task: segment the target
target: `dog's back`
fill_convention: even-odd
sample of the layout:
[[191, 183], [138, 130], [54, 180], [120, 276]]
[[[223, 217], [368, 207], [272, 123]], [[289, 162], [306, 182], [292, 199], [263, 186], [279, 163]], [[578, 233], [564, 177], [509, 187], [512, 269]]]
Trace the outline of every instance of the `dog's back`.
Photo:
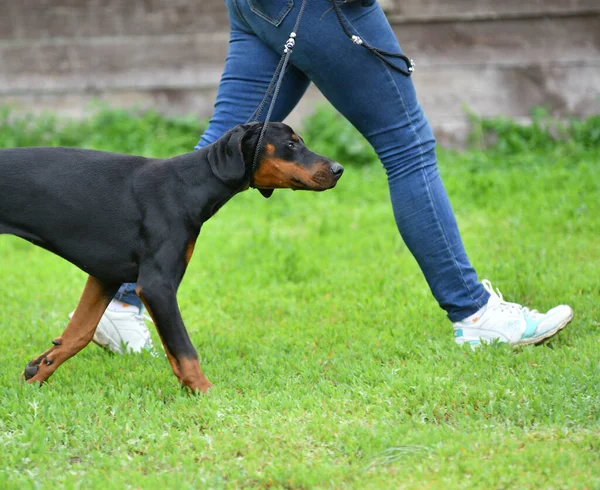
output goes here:
[[131, 188], [136, 169], [148, 162], [145, 158], [82, 149], [58, 147], [33, 147], [0, 150], [0, 234], [5, 233], [16, 235], [54, 252], [86, 270], [93, 264], [84, 264], [93, 246], [94, 262], [101, 260], [112, 262], [109, 258], [120, 241], [114, 237], [128, 238], [123, 236], [134, 226], [138, 218]]

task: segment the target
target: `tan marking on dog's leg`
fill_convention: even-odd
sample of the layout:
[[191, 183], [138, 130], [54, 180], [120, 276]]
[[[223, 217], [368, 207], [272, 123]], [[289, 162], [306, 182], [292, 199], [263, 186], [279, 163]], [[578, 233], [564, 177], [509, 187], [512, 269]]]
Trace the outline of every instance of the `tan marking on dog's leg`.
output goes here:
[[189, 241], [186, 247], [185, 254], [185, 258], [186, 266], [188, 265], [192, 257], [194, 250], [196, 242], [196, 239], [194, 239]]
[[198, 359], [188, 359], [182, 358], [179, 362], [182, 375], [182, 383], [193, 392], [199, 390], [205, 394], [212, 385], [202, 372]]
[[92, 339], [96, 328], [110, 300], [104, 287], [94, 277], [89, 276], [79, 303], [73, 315], [62, 335], [53, 341], [56, 345], [29, 363], [29, 367], [33, 368], [37, 366], [37, 373], [26, 382], [30, 383], [36, 382], [43, 383], [65, 361], [76, 354], [87, 345]]

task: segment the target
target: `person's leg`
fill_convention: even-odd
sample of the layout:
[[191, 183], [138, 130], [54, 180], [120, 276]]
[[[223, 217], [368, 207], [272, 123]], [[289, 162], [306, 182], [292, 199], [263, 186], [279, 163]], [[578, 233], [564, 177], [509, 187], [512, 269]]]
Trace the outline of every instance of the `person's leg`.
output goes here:
[[[412, 79], [391, 69], [369, 51], [352, 43], [345, 35], [333, 11], [325, 13], [332, 5], [326, 0], [313, 0], [308, 2], [297, 36], [291, 62], [306, 73], [331, 103], [365, 136], [375, 149], [387, 172], [393, 210], [399, 230], [407, 246], [415, 257], [436, 299], [452, 321], [458, 321], [476, 312], [486, 304], [489, 296], [479, 281], [465, 253], [454, 216], [438, 172], [433, 133], [417, 101]], [[359, 3], [341, 6], [352, 22], [354, 31], [373, 46], [389, 51], [400, 52], [400, 48], [380, 6], [364, 7]], [[279, 27], [275, 27], [248, 5], [248, 0], [239, 0], [241, 13], [256, 33], [273, 46], [282, 45], [296, 21], [300, 0], [296, 0], [294, 8]]]
[[[224, 71], [221, 78], [213, 113], [208, 127], [194, 149], [199, 149], [215, 141], [234, 126], [245, 123], [258, 107], [266, 92], [282, 55], [283, 46], [272, 47], [264, 43], [249, 27], [242, 17], [240, 17], [236, 0], [227, 0], [231, 25], [230, 43]], [[281, 122], [288, 116], [308, 88], [310, 81], [302, 71], [293, 66], [289, 66], [284, 78], [271, 120]], [[268, 109], [269, 99], [259, 119], [264, 120]]]
[[[520, 307], [516, 313], [519, 332], [509, 335], [501, 329], [514, 324], [515, 316], [504, 314], [510, 307], [486, 285], [479, 282], [465, 252], [454, 215], [438, 171], [433, 132], [417, 100], [412, 79], [392, 69], [369, 51], [351, 42], [341, 28], [328, 0], [310, 0], [298, 31], [291, 63], [309, 76], [327, 98], [372, 144], [387, 172], [393, 210], [399, 230], [407, 246], [415, 257], [435, 297], [457, 329], [457, 341], [470, 341], [458, 323], [468, 318], [479, 329], [487, 307], [486, 324], [494, 326], [488, 339], [495, 338], [513, 343], [522, 343], [527, 335], [536, 342], [544, 336], [557, 331], [569, 321], [573, 313], [566, 307], [549, 313], [543, 319]], [[296, 0], [293, 9], [277, 27], [272, 21], [274, 16], [287, 2], [276, 0], [262, 4], [247, 0], [237, 0], [241, 16], [258, 36], [274, 48], [284, 43], [295, 23], [301, 2]], [[341, 5], [350, 30], [373, 46], [387, 51], [401, 53], [400, 47], [382, 10], [377, 4], [365, 8], [359, 3]]]
[[[220, 83], [213, 114], [208, 127], [195, 148], [199, 149], [215, 141], [227, 131], [239, 124], [245, 123], [252, 115], [264, 96], [281, 57], [281, 51], [273, 50], [248, 29], [240, 18], [234, 0], [227, 0], [231, 24], [231, 34], [227, 59]], [[143, 305], [135, 291], [136, 283], [127, 283], [121, 287], [109, 305], [97, 329], [93, 339], [95, 343], [116, 353], [122, 353], [122, 343], [126, 343], [128, 350], [136, 352], [151, 346], [150, 335], [144, 322]], [[282, 121], [296, 105], [306, 90], [310, 82], [306, 75], [292, 65], [285, 75], [281, 91], [272, 115], [272, 121]], [[259, 119], [264, 120], [268, 107], [265, 108]]]
[[129, 305], [138, 307], [139, 309], [143, 309], [143, 305], [140, 299], [137, 295], [135, 289], [136, 283], [124, 283], [119, 289], [117, 293], [114, 298], [116, 300]]

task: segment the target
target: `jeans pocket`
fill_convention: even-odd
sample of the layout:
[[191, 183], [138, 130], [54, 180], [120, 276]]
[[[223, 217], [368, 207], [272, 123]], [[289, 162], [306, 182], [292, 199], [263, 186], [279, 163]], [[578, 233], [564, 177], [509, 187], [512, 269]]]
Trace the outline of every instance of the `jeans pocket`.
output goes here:
[[293, 7], [294, 5], [294, 0], [248, 0], [248, 4], [252, 12], [275, 26], [279, 26]]

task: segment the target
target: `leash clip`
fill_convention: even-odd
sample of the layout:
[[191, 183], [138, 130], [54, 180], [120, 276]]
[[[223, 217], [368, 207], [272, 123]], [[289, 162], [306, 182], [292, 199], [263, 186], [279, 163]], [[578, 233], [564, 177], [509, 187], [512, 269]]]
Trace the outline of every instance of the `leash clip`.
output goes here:
[[284, 53], [287, 54], [287, 53], [292, 51], [295, 45], [295, 40], [296, 34], [295, 32], [291, 32], [289, 37], [284, 46]]
[[351, 39], [353, 43], [357, 45], [361, 45], [363, 44], [363, 40], [358, 36], [356, 35], [352, 35]]
[[412, 73], [415, 71], [416, 65], [413, 59], [409, 59], [408, 62], [408, 70], [411, 74]]

